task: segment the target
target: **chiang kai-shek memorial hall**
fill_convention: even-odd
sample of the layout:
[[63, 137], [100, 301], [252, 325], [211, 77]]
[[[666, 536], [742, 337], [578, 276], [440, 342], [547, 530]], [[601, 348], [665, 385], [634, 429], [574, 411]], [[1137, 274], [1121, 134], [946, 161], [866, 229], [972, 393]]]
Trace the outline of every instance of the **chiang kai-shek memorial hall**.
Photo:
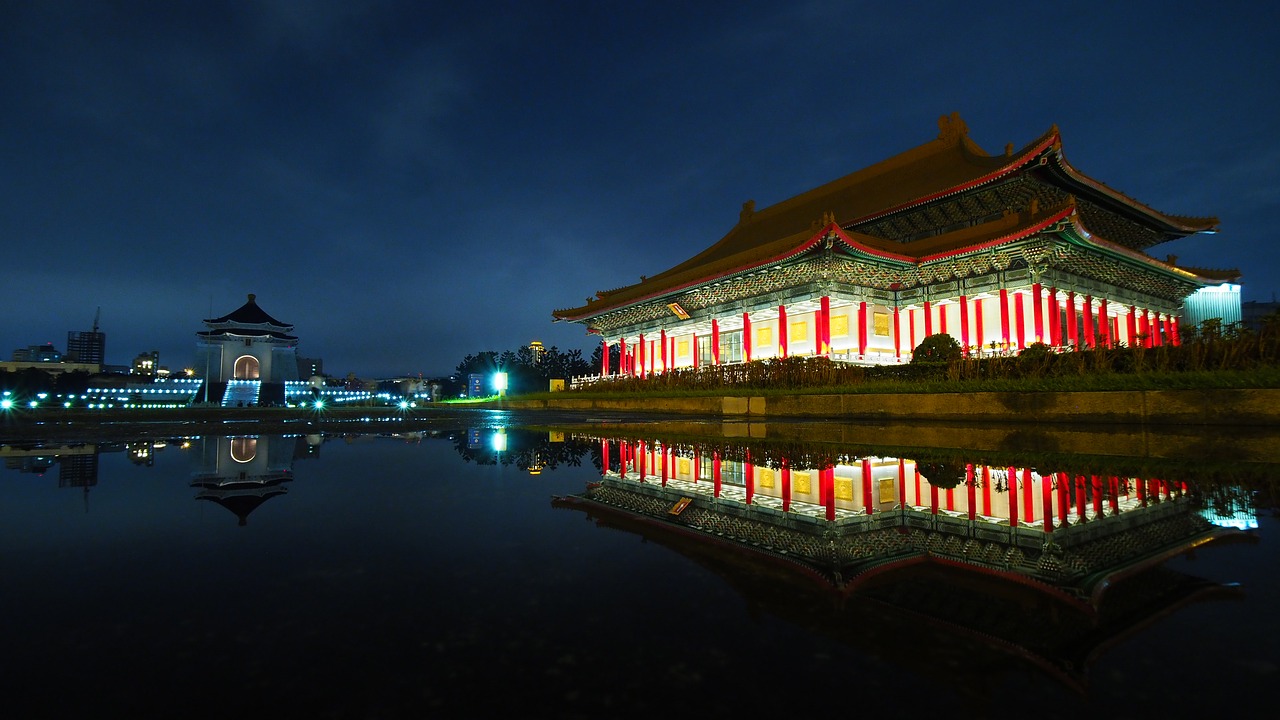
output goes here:
[[629, 286], [598, 292], [581, 307], [553, 311], [556, 320], [580, 323], [602, 338], [605, 351], [618, 344], [621, 367], [610, 367], [608, 351], [601, 372], [644, 375], [669, 369], [814, 354], [866, 364], [905, 362], [926, 335], [948, 333], [971, 355], [1014, 353], [1037, 341], [1056, 347], [1178, 344], [1184, 301], [1199, 289], [1239, 279], [1238, 271], [1179, 267], [1174, 256], [1161, 260], [1147, 253], [1156, 245], [1194, 234], [1215, 232], [1219, 219], [1164, 214], [1086, 175], [1065, 160], [1057, 126], [1022, 148], [991, 156], [971, 140], [963, 120], [955, 113], [941, 118], [936, 139], [762, 210], [744, 202], [737, 224], [721, 240], [681, 264]]

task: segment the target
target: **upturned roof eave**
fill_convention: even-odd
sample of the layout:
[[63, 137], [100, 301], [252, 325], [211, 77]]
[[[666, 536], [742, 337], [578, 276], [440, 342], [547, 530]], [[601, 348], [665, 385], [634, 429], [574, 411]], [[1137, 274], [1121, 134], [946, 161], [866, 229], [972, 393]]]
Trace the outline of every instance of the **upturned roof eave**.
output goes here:
[[1217, 217], [1195, 217], [1170, 215], [1157, 210], [1085, 174], [1074, 167], [1060, 150], [1051, 155], [1054, 164], [1067, 178], [1139, 213], [1173, 230], [1188, 234], [1215, 231], [1220, 222]]
[[1010, 156], [1010, 161], [998, 168], [981, 176], [919, 198], [857, 218], [848, 224], [854, 225], [866, 223], [931, 202], [990, 183], [1012, 174], [1036, 161], [1045, 151], [1061, 145], [1059, 129], [1054, 125], [1050, 130], [1015, 154]]

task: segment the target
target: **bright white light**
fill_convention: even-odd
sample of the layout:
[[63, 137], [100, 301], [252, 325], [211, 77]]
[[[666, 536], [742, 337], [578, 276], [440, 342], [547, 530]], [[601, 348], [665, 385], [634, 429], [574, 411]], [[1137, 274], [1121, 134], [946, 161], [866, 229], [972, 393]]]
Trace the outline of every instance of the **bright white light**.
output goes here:
[[12, 408], [13, 404], [13, 400], [9, 397], [5, 397], [2, 399], [0, 399], [0, 409], [8, 410]]
[[499, 452], [507, 451], [507, 436], [504, 428], [499, 428], [492, 437], [491, 444], [494, 451]]
[[408, 400], [401, 400], [398, 405], [401, 410], [408, 409], [409, 405]]
[[499, 372], [494, 374], [493, 379], [493, 388], [500, 393], [508, 389], [508, 374], [504, 372]]

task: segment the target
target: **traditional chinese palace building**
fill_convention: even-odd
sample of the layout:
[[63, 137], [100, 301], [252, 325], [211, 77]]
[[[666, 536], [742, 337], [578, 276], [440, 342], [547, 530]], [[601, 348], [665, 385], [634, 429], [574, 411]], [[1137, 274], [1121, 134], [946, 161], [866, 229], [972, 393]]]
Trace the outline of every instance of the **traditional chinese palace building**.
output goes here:
[[940, 119], [937, 139], [762, 210], [746, 201], [737, 223], [720, 241], [686, 261], [633, 285], [596, 293], [584, 306], [553, 311], [555, 319], [583, 324], [609, 347], [619, 345], [622, 368], [610, 368], [608, 351], [602, 371], [636, 374], [793, 355], [821, 355], [862, 363], [902, 362], [928, 334], [950, 333], [970, 354], [1016, 352], [1035, 342], [1069, 347], [1178, 343], [1184, 300], [1198, 289], [1238, 279], [1238, 271], [1180, 267], [1173, 256], [1161, 261], [1147, 252], [1156, 245], [1193, 234], [1215, 232], [1218, 219], [1164, 214], [1089, 177], [1066, 162], [1057, 126], [1024, 147], [991, 156], [970, 139], [964, 121], [955, 114]]
[[267, 401], [283, 403], [285, 396], [285, 383], [298, 380], [296, 349], [298, 338], [290, 334], [294, 326], [277, 320], [259, 307], [254, 294], [248, 294], [246, 303], [225, 316], [203, 320], [207, 329], [197, 333], [196, 369], [205, 377], [205, 401], [215, 401], [220, 395], [222, 404], [254, 405], [263, 400], [263, 387], [268, 387]]

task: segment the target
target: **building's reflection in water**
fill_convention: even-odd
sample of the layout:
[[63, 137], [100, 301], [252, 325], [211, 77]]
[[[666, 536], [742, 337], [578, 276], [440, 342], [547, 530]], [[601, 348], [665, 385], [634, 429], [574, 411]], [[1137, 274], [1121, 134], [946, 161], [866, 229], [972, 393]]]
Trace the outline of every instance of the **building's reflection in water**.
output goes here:
[[751, 448], [677, 447], [651, 441], [597, 439], [602, 476], [581, 494], [555, 498], [555, 506], [580, 509], [604, 526], [624, 529], [671, 548], [721, 575], [756, 608], [925, 673], [955, 681], [1030, 663], [1078, 691], [1086, 686], [1088, 667], [1105, 648], [1188, 601], [1237, 595], [1239, 588], [1209, 582], [1165, 568], [1167, 559], [1213, 541], [1254, 537], [1236, 528], [1256, 527], [1248, 494], [1231, 487], [1194, 488], [1181, 478], [1138, 477], [1091, 468], [1087, 471], [889, 457], [790, 458], [774, 453], [753, 460]]
[[317, 456], [321, 442], [318, 436], [263, 436], [207, 436], [193, 440], [193, 466], [191, 486], [199, 489], [196, 499], [213, 502], [225, 508], [237, 517], [239, 526], [246, 525], [250, 514], [268, 500], [287, 493], [285, 484], [293, 480], [293, 462], [298, 459]]

